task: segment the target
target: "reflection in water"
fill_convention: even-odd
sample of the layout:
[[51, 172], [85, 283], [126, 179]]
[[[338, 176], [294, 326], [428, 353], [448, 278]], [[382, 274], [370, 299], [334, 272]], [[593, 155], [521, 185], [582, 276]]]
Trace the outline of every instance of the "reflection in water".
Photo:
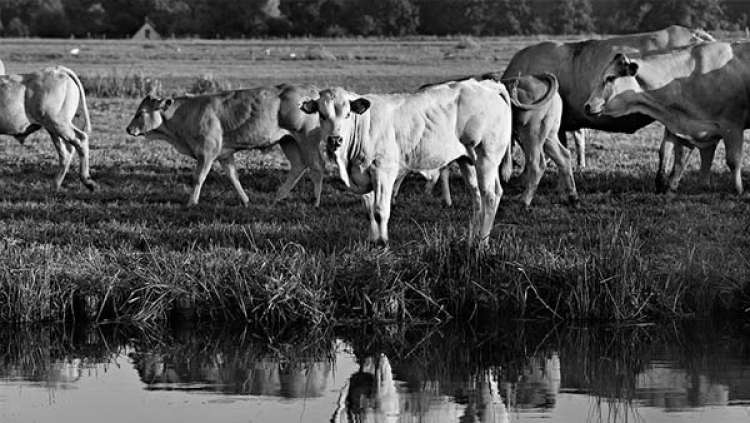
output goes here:
[[[601, 328], [554, 328], [525, 324], [485, 332], [446, 327], [434, 328], [363, 327], [342, 329], [334, 333], [313, 333], [273, 342], [262, 342], [242, 330], [191, 330], [142, 333], [115, 326], [81, 331], [57, 327], [0, 329], [0, 417], [3, 422], [45, 421], [87, 423], [87, 418], [65, 418], [74, 406], [111, 389], [113, 401], [127, 410], [129, 398], [135, 404], [149, 402], [150, 407], [164, 407], [164, 421], [201, 422], [218, 413], [230, 422], [229, 412], [237, 412], [238, 421], [330, 421], [334, 423], [399, 422], [505, 423], [547, 416], [561, 422], [641, 420], [659, 422], [664, 411], [679, 413], [681, 421], [746, 420], [750, 415], [750, 339], [730, 326], [721, 328], [691, 324], [666, 332], [655, 327]], [[191, 404], [192, 395], [203, 392], [236, 400], [237, 396], [262, 400], [237, 410], [225, 404], [201, 401]], [[35, 395], [37, 387], [53, 394], [40, 403]], [[124, 413], [121, 421], [136, 421]], [[286, 407], [271, 399], [284, 398]], [[29, 386], [31, 390], [17, 390], [15, 386]], [[199, 414], [209, 406], [212, 414]], [[177, 411], [169, 404], [182, 404]]]

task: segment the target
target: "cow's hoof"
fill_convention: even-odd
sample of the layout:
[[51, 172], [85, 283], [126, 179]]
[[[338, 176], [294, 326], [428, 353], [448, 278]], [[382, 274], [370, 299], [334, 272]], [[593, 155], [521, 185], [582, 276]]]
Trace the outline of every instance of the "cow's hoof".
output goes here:
[[98, 190], [99, 189], [99, 185], [97, 183], [90, 179], [83, 181], [84, 186], [89, 190], [93, 192]]
[[568, 199], [568, 203], [569, 207], [570, 207], [577, 210], [581, 208], [582, 204], [580, 198], [576, 195], [570, 195]]
[[189, 209], [194, 208], [198, 205], [198, 203], [191, 200], [192, 201], [189, 201], [185, 204], [185, 208]]
[[677, 192], [675, 189], [669, 188], [665, 193], [665, 198], [668, 200], [672, 200], [676, 198], [677, 196]]
[[381, 239], [377, 239], [379, 240], [374, 241], [374, 246], [377, 248], [385, 250], [388, 249], [389, 245], [387, 240]]
[[656, 193], [663, 194], [667, 193], [669, 189], [669, 185], [667, 181], [663, 178], [659, 176], [655, 179], [655, 187]]

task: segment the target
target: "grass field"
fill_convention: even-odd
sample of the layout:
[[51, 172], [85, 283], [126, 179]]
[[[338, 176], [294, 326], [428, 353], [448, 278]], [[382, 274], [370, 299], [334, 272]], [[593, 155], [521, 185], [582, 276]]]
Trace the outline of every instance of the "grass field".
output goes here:
[[[584, 206], [577, 210], [566, 207], [555, 192], [555, 168], [548, 170], [530, 211], [504, 197], [487, 252], [472, 251], [463, 240], [471, 207], [457, 174], [452, 182], [456, 204], [444, 209], [437, 198], [423, 195], [419, 178], [408, 178], [391, 216], [391, 249], [374, 249], [365, 242], [366, 215], [358, 197], [345, 191], [331, 171], [326, 179], [320, 209], [310, 206], [311, 183], [304, 179], [290, 199], [273, 208], [270, 202], [288, 167], [279, 149], [238, 154], [241, 180], [251, 199], [250, 208], [241, 207], [226, 177], [217, 168], [209, 175], [198, 208], [185, 209], [193, 161], [164, 144], [132, 138], [124, 132], [139, 99], [88, 97], [93, 125], [91, 164], [100, 191], [90, 193], [78, 182], [74, 164], [61, 192], [51, 189], [58, 158], [46, 134], [33, 135], [22, 145], [4, 136], [0, 145], [0, 321], [60, 320], [73, 317], [98, 320], [163, 321], [177, 317], [222, 320], [242, 320], [267, 326], [296, 323], [317, 324], [359, 319], [470, 319], [480, 314], [570, 319], [625, 320], [740, 313], [747, 316], [750, 298], [750, 200], [732, 195], [720, 145], [714, 165], [713, 185], [705, 188], [698, 182], [696, 153], [675, 199], [653, 193], [660, 128], [654, 124], [633, 135], [590, 132], [587, 168], [575, 175]], [[65, 64], [89, 80], [98, 76], [139, 74], [162, 80], [164, 92], [184, 92], [199, 76], [209, 74], [237, 88], [289, 81], [344, 85], [360, 92], [409, 90], [424, 83], [459, 75], [502, 69], [516, 50], [537, 39], [477, 39], [482, 48], [466, 48], [460, 38], [366, 42], [361, 40], [217, 41], [172, 41], [160, 42], [9, 40], [0, 47], [0, 55], [10, 72], [21, 72], [52, 64]], [[68, 53], [74, 46], [82, 49], [76, 57]], [[505, 192], [518, 193], [520, 188], [510, 185]]]

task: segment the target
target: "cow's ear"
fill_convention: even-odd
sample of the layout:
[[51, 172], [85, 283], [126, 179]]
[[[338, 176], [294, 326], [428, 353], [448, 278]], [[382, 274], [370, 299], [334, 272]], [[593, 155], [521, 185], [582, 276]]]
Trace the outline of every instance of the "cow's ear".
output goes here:
[[160, 101], [159, 108], [164, 111], [165, 111], [171, 107], [174, 101], [172, 98], [167, 98]]
[[362, 114], [369, 109], [370, 105], [371, 105], [370, 101], [364, 98], [359, 98], [353, 101], [350, 101], [350, 107], [351, 111], [357, 114]]
[[626, 74], [629, 76], [634, 76], [638, 73], [639, 66], [637, 63], [630, 61], [632, 62], [627, 63], [625, 70], [626, 70]]
[[317, 101], [313, 100], [308, 100], [303, 102], [300, 106], [300, 110], [308, 114], [314, 114], [318, 112], [318, 105]]

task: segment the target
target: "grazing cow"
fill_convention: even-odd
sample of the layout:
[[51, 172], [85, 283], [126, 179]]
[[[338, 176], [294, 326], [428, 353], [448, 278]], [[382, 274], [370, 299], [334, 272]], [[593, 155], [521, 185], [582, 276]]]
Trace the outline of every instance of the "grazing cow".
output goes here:
[[194, 189], [187, 206], [197, 205], [202, 186], [214, 162], [217, 158], [224, 168], [243, 205], [248, 206], [249, 200], [237, 176], [234, 154], [241, 150], [266, 148], [278, 143], [290, 162], [291, 169], [285, 181], [278, 190], [275, 201], [279, 201], [287, 196], [307, 169], [314, 184], [314, 205], [319, 206], [324, 173], [323, 161], [318, 148], [320, 139], [317, 120], [301, 112], [299, 106], [301, 100], [317, 94], [317, 88], [286, 85], [230, 91], [207, 95], [160, 98], [149, 95], [140, 103], [133, 119], [127, 127], [127, 132], [134, 136], [144, 135], [149, 139], [163, 139], [170, 143], [181, 153], [196, 159], [198, 163], [194, 176]]
[[[740, 195], [743, 191], [741, 172], [743, 130], [750, 127], [750, 43], [728, 43], [718, 42], [697, 45], [663, 53], [655, 53], [632, 58], [620, 53], [613, 55], [609, 63], [595, 79], [598, 85], [584, 105], [590, 116], [611, 116], [616, 118], [637, 113], [662, 122], [670, 136], [668, 141], [690, 147], [699, 147], [705, 162], [706, 155], [712, 158], [716, 144], [720, 139], [724, 140], [726, 151], [726, 162], [731, 172], [735, 190]], [[669, 189], [676, 190], [684, 167], [681, 147], [675, 146], [675, 163]], [[710, 167], [702, 166], [703, 175], [707, 178]]]
[[511, 172], [510, 153], [511, 121], [510, 99], [504, 86], [494, 81], [482, 81], [468, 80], [437, 85], [414, 93], [385, 95], [369, 94], [363, 97], [338, 87], [321, 91], [318, 99], [305, 101], [302, 105], [303, 112], [319, 114], [322, 139], [326, 139], [326, 148], [329, 158], [336, 161], [341, 179], [352, 190], [362, 195], [369, 214], [371, 240], [380, 245], [387, 245], [392, 191], [397, 177], [405, 171], [412, 171], [440, 169], [452, 161], [458, 160], [473, 198], [474, 214], [471, 226], [471, 237], [485, 244], [491, 230], [502, 191], [497, 167], [503, 162], [503, 177], [507, 179]]
[[[80, 163], [80, 179], [89, 190], [97, 188], [89, 173], [89, 136], [91, 125], [83, 87], [77, 75], [65, 66], [48, 67], [36, 73], [0, 76], [0, 134], [14, 136], [21, 144], [31, 134], [42, 128], [46, 129], [58, 153], [60, 168], [55, 178], [55, 189], [60, 189], [69, 168], [74, 148], [78, 154]], [[84, 129], [80, 129], [72, 123], [80, 104], [83, 113]]]
[[[578, 167], [585, 167], [585, 146], [582, 128], [590, 128], [613, 132], [622, 132], [631, 133], [651, 123], [652, 119], [641, 114], [626, 116], [615, 119], [608, 117], [587, 115], [584, 110], [584, 104], [588, 96], [596, 87], [595, 77], [615, 53], [620, 51], [643, 52], [664, 50], [715, 40], [709, 34], [679, 26], [671, 26], [658, 31], [620, 36], [608, 39], [567, 42], [547, 41], [527, 47], [514, 55], [503, 75], [503, 79], [523, 75], [551, 73], [559, 79], [559, 90], [564, 106], [559, 138], [566, 145], [565, 131], [573, 131], [577, 150]], [[657, 184], [661, 187], [661, 181], [657, 180]]]

